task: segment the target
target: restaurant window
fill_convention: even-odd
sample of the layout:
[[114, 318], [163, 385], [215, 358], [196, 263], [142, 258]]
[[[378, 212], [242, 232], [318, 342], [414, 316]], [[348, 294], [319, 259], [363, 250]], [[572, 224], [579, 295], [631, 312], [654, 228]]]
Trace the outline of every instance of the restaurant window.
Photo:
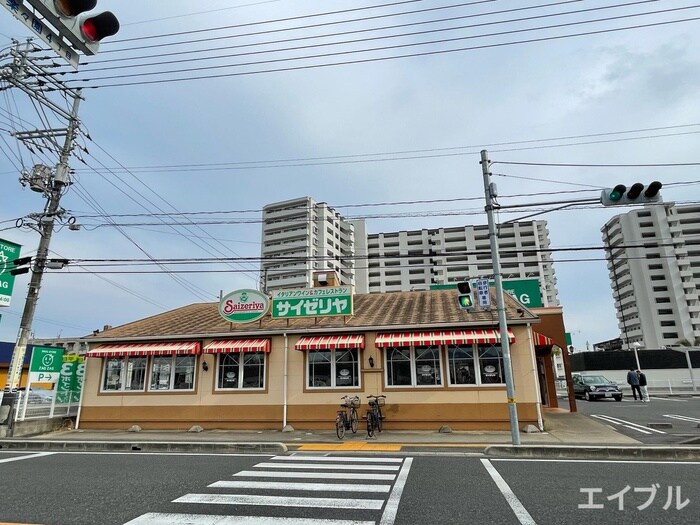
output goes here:
[[329, 349], [309, 351], [307, 358], [308, 366], [307, 387], [312, 388], [336, 388], [359, 387], [359, 371], [358, 348], [350, 349]]
[[474, 359], [474, 351], [472, 345], [449, 345], [447, 350], [448, 359], [449, 385], [471, 385], [476, 384], [477, 378]]
[[147, 357], [133, 356], [129, 357], [123, 356], [118, 357], [112, 357], [105, 359], [103, 380], [102, 387], [102, 391], [143, 391], [145, 386], [146, 367]]
[[500, 345], [486, 344], [477, 345], [480, 373], [481, 384], [501, 384], [505, 382], [504, 377], [502, 349]]
[[418, 346], [416, 347], [389, 347], [386, 352], [387, 386], [442, 386], [440, 346]]
[[223, 353], [218, 355], [217, 382], [217, 389], [261, 389], [265, 387], [265, 376], [266, 352], [244, 352], [242, 353]]
[[194, 387], [194, 373], [196, 357], [193, 355], [172, 355], [168, 356], [154, 356], [151, 371], [151, 378], [149, 388], [150, 391], [157, 390], [161, 391], [174, 390], [192, 390]]

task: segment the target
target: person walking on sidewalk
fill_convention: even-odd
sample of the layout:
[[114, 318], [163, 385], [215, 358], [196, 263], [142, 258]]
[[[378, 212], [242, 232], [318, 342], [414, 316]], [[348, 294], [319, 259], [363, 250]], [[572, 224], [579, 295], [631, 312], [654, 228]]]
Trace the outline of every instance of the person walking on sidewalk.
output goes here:
[[641, 401], [642, 399], [642, 394], [640, 388], [639, 376], [633, 367], [627, 374], [627, 383], [631, 386], [633, 396], [635, 401], [637, 400], [637, 393]]
[[650, 400], [648, 392], [647, 383], [647, 379], [644, 373], [639, 370], [636, 371], [639, 381], [640, 392], [641, 392], [640, 396], [643, 402], [649, 402]]

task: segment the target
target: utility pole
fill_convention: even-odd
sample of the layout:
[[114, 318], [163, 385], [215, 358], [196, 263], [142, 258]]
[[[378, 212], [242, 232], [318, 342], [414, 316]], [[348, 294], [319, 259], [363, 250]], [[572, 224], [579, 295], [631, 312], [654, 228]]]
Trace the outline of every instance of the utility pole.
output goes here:
[[[26, 300], [4, 390], [9, 393], [19, 387], [23, 365], [44, 271], [46, 267], [50, 242], [53, 232], [56, 218], [62, 216], [64, 212], [60, 207], [60, 200], [66, 186], [70, 185], [69, 166], [69, 159], [75, 144], [75, 137], [79, 126], [78, 111], [81, 98], [81, 90], [66, 90], [66, 94], [74, 97], [70, 114], [64, 114], [68, 119], [64, 142], [55, 171], [48, 179], [49, 184], [45, 191], [47, 202], [43, 213], [39, 215], [36, 228], [41, 236], [28, 289]], [[13, 73], [7, 81], [20, 88], [41, 102], [47, 100], [43, 93], [26, 86], [23, 82], [24, 76], [24, 67], [28, 61], [27, 56], [28, 52], [23, 52], [19, 61], [15, 58], [15, 65], [12, 69]], [[55, 135], [56, 130], [48, 130], [44, 133], [40, 131], [32, 132], [32, 137]], [[54, 104], [46, 104], [53, 108]], [[17, 67], [18, 62], [23, 65]]]
[[494, 218], [494, 209], [493, 198], [497, 196], [495, 185], [491, 182], [490, 163], [487, 150], [481, 150], [481, 162], [486, 204], [485, 209], [487, 215], [491, 253], [493, 265], [495, 288], [499, 321], [500, 338], [502, 349], [508, 406], [512, 440], [512, 445], [520, 445], [520, 434], [512, 372], [508, 331], [502, 281], [498, 242]]

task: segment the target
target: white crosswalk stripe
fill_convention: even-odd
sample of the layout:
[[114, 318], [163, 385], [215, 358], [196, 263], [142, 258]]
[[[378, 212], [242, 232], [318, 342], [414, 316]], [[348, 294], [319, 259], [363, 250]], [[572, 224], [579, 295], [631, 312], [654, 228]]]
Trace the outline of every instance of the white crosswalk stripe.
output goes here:
[[285, 478], [296, 479], [300, 478], [309, 479], [330, 479], [359, 480], [393, 481], [396, 477], [394, 474], [343, 472], [339, 473], [327, 472], [320, 473], [314, 472], [296, 472], [274, 471], [242, 471], [234, 474], [234, 477], [250, 477], [273, 478]]
[[[125, 525], [386, 525], [393, 525], [405, 483], [412, 464], [412, 458], [399, 458], [291, 455], [273, 457], [232, 475], [233, 480], [221, 480], [207, 485], [218, 492], [200, 492], [186, 494], [173, 500], [173, 504], [196, 505], [185, 512], [145, 513]], [[218, 505], [225, 509], [221, 514], [194, 514], [201, 504], [203, 510], [209, 505]], [[328, 518], [328, 509], [341, 511], [344, 519]], [[294, 515], [293, 509], [304, 508], [305, 519]], [[305, 493], [315, 493], [326, 497], [306, 497]], [[245, 509], [244, 515], [234, 515], [241, 506]], [[279, 516], [280, 512], [287, 514], [283, 509], [289, 509], [289, 516]], [[250, 509], [260, 508], [260, 515]], [[265, 516], [272, 512], [276, 516]], [[328, 480], [341, 480], [334, 483]], [[373, 514], [375, 519], [368, 520]]]
[[230, 516], [195, 514], [161, 513], [147, 513], [125, 525], [375, 525], [374, 521], [364, 521], [348, 520], [301, 518], [254, 516]]
[[275, 490], [292, 490], [315, 491], [344, 492], [384, 492], [388, 493], [391, 489], [391, 485], [365, 484], [322, 483], [282, 482], [260, 481], [219, 481], [208, 486], [212, 488], [231, 488]]
[[401, 467], [398, 465], [358, 465], [336, 464], [318, 464], [296, 463], [280, 463], [266, 462], [256, 465], [256, 467], [267, 468], [303, 469], [339, 470], [366, 470], [389, 471], [398, 471]]

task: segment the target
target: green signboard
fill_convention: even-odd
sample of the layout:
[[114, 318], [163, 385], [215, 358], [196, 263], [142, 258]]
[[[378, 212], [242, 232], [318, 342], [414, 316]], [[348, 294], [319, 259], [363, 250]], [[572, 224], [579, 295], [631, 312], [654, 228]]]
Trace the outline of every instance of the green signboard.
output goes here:
[[12, 261], [19, 258], [21, 246], [2, 239], [0, 239], [0, 306], [10, 306], [12, 291], [14, 283], [14, 276], [10, 274], [10, 270], [14, 267], [11, 264]]
[[60, 372], [56, 390], [56, 403], [61, 404], [76, 403], [79, 401], [84, 375], [84, 364], [85, 358], [74, 354], [63, 355], [63, 363]]
[[34, 346], [30, 363], [29, 378], [30, 383], [40, 382], [41, 383], [54, 383], [58, 381], [63, 363], [63, 358], [64, 348], [50, 347]]
[[529, 308], [536, 307], [542, 307], [543, 303], [540, 290], [539, 279], [522, 279], [520, 280], [503, 280], [503, 289], [505, 293], [508, 293], [517, 299], [520, 303]]
[[352, 288], [345, 286], [331, 287], [274, 291], [272, 298], [272, 318], [318, 317], [352, 315], [353, 311], [353, 301]]
[[255, 321], [263, 317], [267, 313], [269, 305], [269, 299], [266, 295], [256, 290], [250, 289], [244, 289], [231, 292], [222, 298], [219, 305], [219, 313], [225, 319], [233, 323], [247, 323]]

